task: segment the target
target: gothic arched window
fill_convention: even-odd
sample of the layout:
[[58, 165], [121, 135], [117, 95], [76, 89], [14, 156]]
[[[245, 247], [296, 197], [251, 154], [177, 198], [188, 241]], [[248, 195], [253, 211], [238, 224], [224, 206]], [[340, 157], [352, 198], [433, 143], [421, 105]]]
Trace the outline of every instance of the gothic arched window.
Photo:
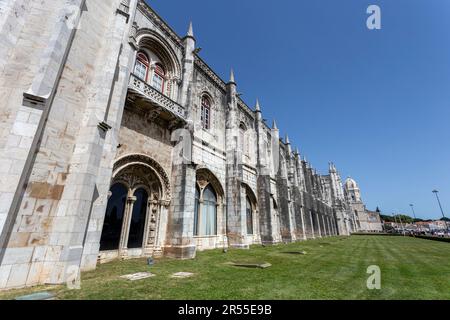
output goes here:
[[203, 235], [216, 235], [217, 233], [216, 219], [217, 213], [217, 198], [216, 193], [209, 184], [203, 192], [203, 206], [202, 210], [201, 219], [202, 219], [200, 224], [202, 228], [200, 230]]
[[149, 62], [147, 55], [142, 52], [138, 52], [135, 67], [135, 75], [145, 81], [147, 81], [148, 76]]
[[201, 101], [201, 122], [203, 129], [207, 129], [206, 130], [210, 129], [211, 117], [211, 102], [209, 98], [205, 95], [203, 95]]
[[253, 210], [251, 202], [248, 196], [246, 198], [246, 209], [247, 227], [247, 233], [248, 235], [252, 235], [254, 233], [253, 230]]
[[155, 63], [155, 68], [153, 73], [152, 86], [156, 89], [161, 92], [163, 92], [164, 88], [165, 75], [165, 71], [161, 64], [157, 63], [156, 65]]
[[197, 188], [196, 196], [200, 194], [200, 198], [197, 200], [196, 198], [194, 224], [195, 222], [194, 231], [196, 236], [211, 236], [217, 234], [217, 197], [215, 192], [211, 185], [208, 185], [201, 194]]

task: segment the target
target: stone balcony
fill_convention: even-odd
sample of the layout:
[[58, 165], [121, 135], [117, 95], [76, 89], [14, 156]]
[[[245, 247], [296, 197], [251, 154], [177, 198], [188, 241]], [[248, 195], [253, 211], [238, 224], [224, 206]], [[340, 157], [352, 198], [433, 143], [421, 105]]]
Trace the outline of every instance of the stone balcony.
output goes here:
[[186, 113], [184, 107], [177, 103], [144, 81], [133, 74], [131, 74], [128, 89], [128, 99], [135, 107], [145, 111], [151, 118], [161, 118], [170, 122], [173, 122], [177, 124], [186, 122]]

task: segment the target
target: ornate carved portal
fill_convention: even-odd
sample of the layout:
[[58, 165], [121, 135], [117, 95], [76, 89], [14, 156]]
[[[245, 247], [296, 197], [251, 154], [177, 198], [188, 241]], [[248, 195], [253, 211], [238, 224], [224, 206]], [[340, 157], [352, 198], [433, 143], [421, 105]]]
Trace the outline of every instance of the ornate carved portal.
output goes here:
[[160, 254], [162, 245], [159, 237], [161, 215], [167, 212], [167, 207], [170, 202], [170, 188], [167, 176], [161, 167], [151, 159], [143, 155], [132, 155], [118, 160], [115, 165], [103, 230], [100, 245], [100, 251], [118, 251], [118, 255], [122, 257]]

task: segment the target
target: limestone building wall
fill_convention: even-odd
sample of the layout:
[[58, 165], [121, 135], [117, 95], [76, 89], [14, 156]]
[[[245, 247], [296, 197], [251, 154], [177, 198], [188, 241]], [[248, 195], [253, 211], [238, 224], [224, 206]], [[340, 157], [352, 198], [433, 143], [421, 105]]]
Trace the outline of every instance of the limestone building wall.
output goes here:
[[[282, 139], [275, 122], [270, 128], [262, 118], [264, 106], [257, 101], [254, 107], [247, 105], [237, 93], [238, 84], [232, 71], [228, 81], [222, 80], [199, 56], [192, 24], [184, 37], [177, 35], [161, 17], [142, 0], [72, 0], [64, 1], [7, 0], [2, 2], [0, 21], [0, 151], [0, 289], [48, 283], [61, 283], [78, 276], [80, 270], [92, 270], [99, 263], [113, 259], [164, 255], [184, 259], [194, 258], [197, 250], [232, 247], [245, 249], [254, 244], [269, 244], [348, 234], [356, 229], [355, 204], [346, 197], [339, 173], [333, 164], [326, 175], [320, 175], [292, 145], [288, 137]], [[108, 248], [110, 238], [118, 242]]]

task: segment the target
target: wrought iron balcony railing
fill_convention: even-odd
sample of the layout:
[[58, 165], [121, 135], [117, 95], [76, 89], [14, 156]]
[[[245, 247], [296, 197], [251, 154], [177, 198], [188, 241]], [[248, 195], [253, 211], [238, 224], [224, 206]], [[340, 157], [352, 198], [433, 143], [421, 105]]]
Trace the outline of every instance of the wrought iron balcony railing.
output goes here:
[[185, 109], [180, 105], [144, 81], [133, 74], [131, 74], [129, 85], [129, 89], [139, 94], [144, 98], [148, 100], [159, 107], [161, 107], [173, 114], [184, 120], [185, 120]]

